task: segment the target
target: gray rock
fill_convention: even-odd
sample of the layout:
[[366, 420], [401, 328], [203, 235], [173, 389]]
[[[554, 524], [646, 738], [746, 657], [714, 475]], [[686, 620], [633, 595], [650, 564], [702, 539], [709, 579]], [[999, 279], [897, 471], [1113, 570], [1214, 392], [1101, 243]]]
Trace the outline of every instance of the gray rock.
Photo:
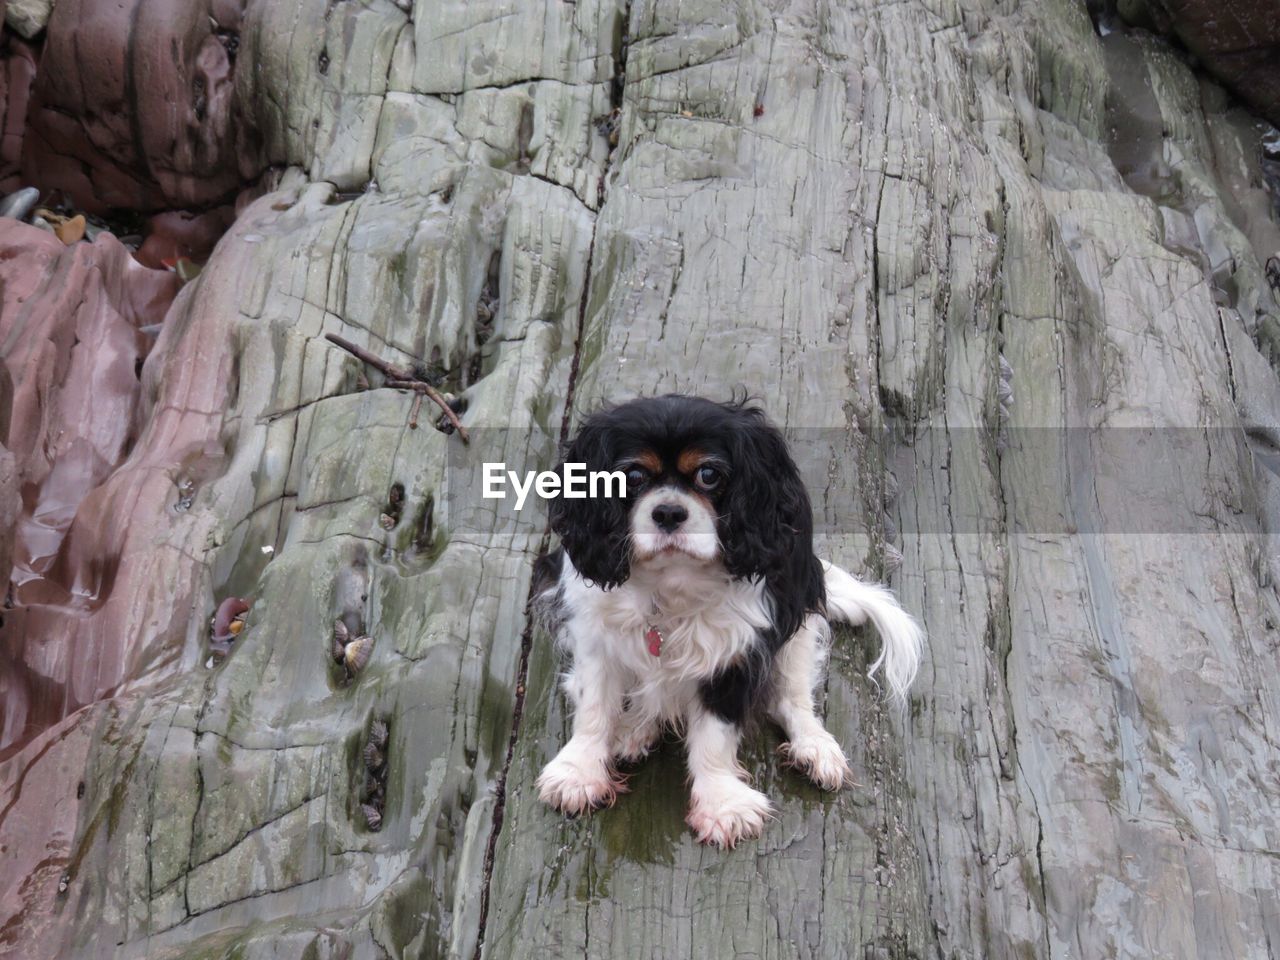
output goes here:
[[7, 0], [4, 10], [4, 23], [28, 41], [45, 29], [53, 7], [53, 0]]
[[7, 217], [19, 220], [25, 220], [38, 201], [40, 195], [39, 190], [33, 187], [25, 187], [7, 195], [0, 202], [0, 217]]

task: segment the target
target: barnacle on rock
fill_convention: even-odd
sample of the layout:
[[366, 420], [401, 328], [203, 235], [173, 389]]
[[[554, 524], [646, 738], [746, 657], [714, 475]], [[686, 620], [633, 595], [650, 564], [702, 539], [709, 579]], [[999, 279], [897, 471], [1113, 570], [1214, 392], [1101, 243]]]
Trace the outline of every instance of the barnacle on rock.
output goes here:
[[372, 723], [370, 730], [370, 742], [376, 744], [380, 748], [384, 748], [387, 742], [389, 733], [388, 725], [384, 721], [378, 720]]
[[371, 771], [376, 771], [381, 770], [385, 763], [385, 756], [379, 746], [371, 740], [365, 747], [363, 756], [367, 768]]
[[380, 829], [382, 822], [382, 814], [377, 807], [371, 804], [362, 804], [361, 809], [365, 817], [369, 829], [376, 832]]
[[363, 669], [368, 662], [372, 652], [373, 640], [370, 636], [360, 636], [347, 643], [345, 648], [343, 662], [349, 674], [353, 675]]
[[331, 649], [332, 656], [336, 662], [343, 663], [345, 659], [346, 646], [350, 639], [349, 632], [343, 620], [339, 618], [335, 620], [334, 624]]

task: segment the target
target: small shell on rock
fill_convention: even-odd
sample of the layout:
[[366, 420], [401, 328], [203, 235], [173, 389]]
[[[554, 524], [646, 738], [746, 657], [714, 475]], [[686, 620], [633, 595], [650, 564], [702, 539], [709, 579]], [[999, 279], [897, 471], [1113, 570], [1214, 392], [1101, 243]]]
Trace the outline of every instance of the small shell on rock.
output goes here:
[[178, 494], [174, 509], [179, 512], [184, 512], [190, 509], [194, 501], [196, 485], [193, 479], [189, 477], [180, 477], [175, 484]]
[[361, 636], [352, 640], [346, 645], [344, 653], [344, 663], [348, 671], [353, 674], [362, 670], [369, 660], [372, 652], [373, 638], [366, 636]]
[[381, 513], [379, 519], [380, 526], [385, 530], [390, 530], [394, 528], [397, 522], [395, 517], [386, 513]]
[[350, 639], [349, 631], [342, 619], [338, 618], [334, 621], [331, 652], [335, 661], [342, 664], [345, 659], [346, 646]]
[[361, 809], [365, 817], [369, 829], [376, 832], [380, 829], [382, 822], [382, 814], [376, 807], [370, 804], [362, 804]]
[[388, 726], [384, 721], [378, 720], [371, 723], [370, 734], [370, 742], [375, 744], [380, 748], [385, 747], [388, 739]]
[[371, 741], [366, 746], [363, 753], [365, 763], [367, 768], [372, 771], [376, 771], [381, 769], [385, 763], [385, 757], [378, 745]]

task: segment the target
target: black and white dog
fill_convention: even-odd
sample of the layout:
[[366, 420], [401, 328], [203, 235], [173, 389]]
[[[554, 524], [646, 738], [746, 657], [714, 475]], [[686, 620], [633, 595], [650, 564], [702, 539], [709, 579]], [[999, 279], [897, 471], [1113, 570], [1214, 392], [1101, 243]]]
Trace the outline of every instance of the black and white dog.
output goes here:
[[588, 417], [570, 446], [564, 462], [585, 463], [587, 469], [626, 472], [626, 498], [554, 499], [550, 520], [563, 545], [542, 563], [537, 603], [549, 629], [573, 656], [564, 684], [574, 708], [572, 737], [537, 779], [542, 800], [572, 815], [613, 802], [622, 785], [614, 764], [643, 759], [666, 727], [684, 732], [693, 794], [687, 821], [700, 841], [726, 846], [759, 834], [771, 810], [767, 797], [750, 787], [736, 757], [743, 722], [763, 709], [786, 731], [788, 760], [819, 786], [834, 791], [848, 778], [849, 766], [839, 744], [816, 717], [813, 697], [829, 637], [828, 619], [857, 624], [872, 620], [884, 645], [870, 672], [882, 669], [893, 696], [902, 700], [920, 661], [923, 633], [884, 587], [867, 584], [813, 555], [811, 502], [782, 436], [758, 409], [745, 402], [718, 403], [697, 397], [671, 395], [628, 402]]

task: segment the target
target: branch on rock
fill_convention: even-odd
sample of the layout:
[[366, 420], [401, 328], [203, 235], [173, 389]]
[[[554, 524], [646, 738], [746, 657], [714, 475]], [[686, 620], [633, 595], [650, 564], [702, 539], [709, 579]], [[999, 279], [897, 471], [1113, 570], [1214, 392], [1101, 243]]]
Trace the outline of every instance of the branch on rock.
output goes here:
[[327, 333], [325, 338], [363, 362], [381, 371], [386, 378], [385, 385], [390, 388], [411, 390], [417, 393], [411, 415], [410, 427], [416, 428], [421, 398], [424, 394], [440, 407], [445, 417], [457, 432], [464, 444], [469, 443], [469, 434], [448, 402], [433, 386], [417, 376], [414, 370], [396, 365], [335, 334]]

